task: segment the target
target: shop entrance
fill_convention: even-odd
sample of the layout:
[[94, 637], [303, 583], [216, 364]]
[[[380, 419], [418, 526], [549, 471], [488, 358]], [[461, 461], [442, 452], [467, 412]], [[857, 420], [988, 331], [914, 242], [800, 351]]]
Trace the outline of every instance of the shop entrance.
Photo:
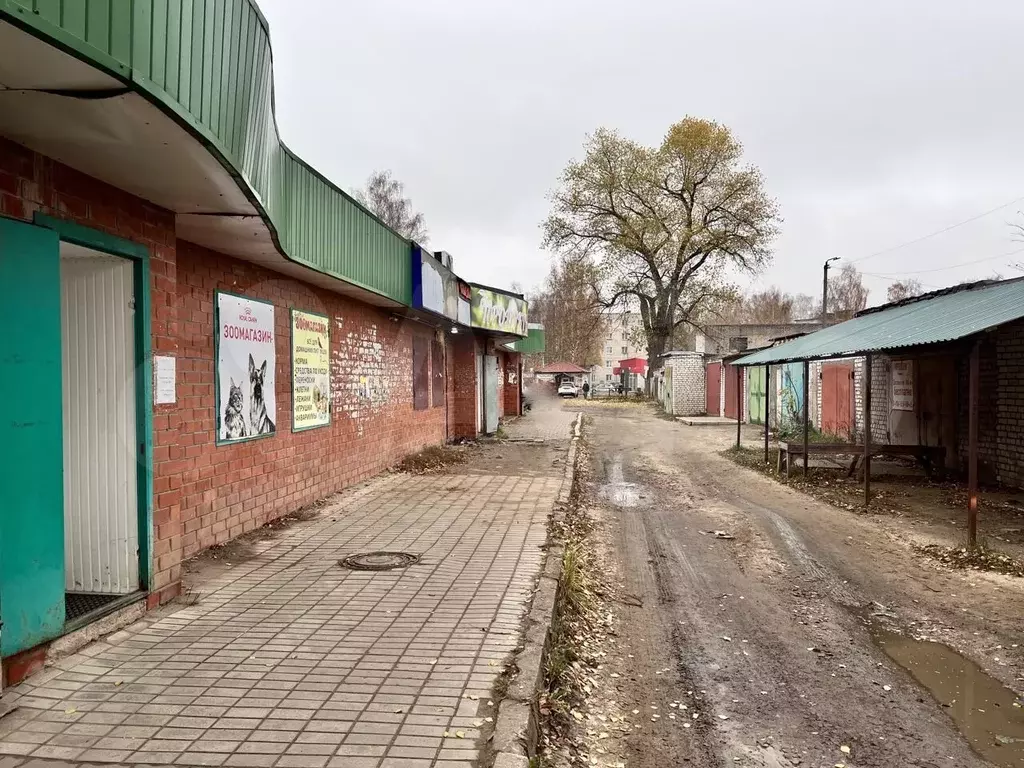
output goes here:
[[131, 261], [69, 243], [60, 244], [62, 349], [64, 508], [64, 566], [66, 621], [74, 621], [118, 598], [139, 591], [139, 544], [134, 286]]
[[0, 322], [10, 332], [0, 335], [0, 398], [12, 416], [0, 419], [0, 550], [0, 655], [7, 657], [58, 636], [122, 604], [141, 597], [148, 573], [150, 530], [149, 516], [150, 408], [147, 392], [147, 293], [135, 289], [148, 284], [145, 248], [73, 225], [40, 217], [41, 226], [0, 218], [0, 284], [11, 286], [0, 306]]

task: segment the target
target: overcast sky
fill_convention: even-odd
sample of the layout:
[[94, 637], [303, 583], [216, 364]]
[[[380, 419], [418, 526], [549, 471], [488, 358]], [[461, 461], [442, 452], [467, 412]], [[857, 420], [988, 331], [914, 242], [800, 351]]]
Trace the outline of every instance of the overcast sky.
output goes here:
[[[580, 154], [585, 135], [601, 125], [655, 145], [671, 123], [688, 115], [716, 119], [730, 126], [745, 146], [747, 160], [760, 167], [785, 219], [771, 268], [750, 284], [819, 293], [822, 261], [829, 255], [858, 260], [871, 290], [871, 304], [882, 301], [889, 280], [906, 275], [936, 288], [974, 277], [1020, 275], [1009, 264], [1024, 260], [1024, 244], [1012, 241], [1009, 225], [1024, 207], [1024, 4], [1018, 0], [861, 0], [716, 0], [520, 0], [516, 2], [468, 0], [258, 0], [270, 23], [275, 64], [277, 115], [284, 142], [346, 190], [360, 185], [374, 169], [391, 169], [426, 216], [433, 247], [452, 252], [460, 276], [503, 287], [515, 280], [530, 289], [541, 282], [551, 259], [540, 247], [540, 224], [548, 210], [546, 195], [569, 159]], [[1003, 205], [1008, 205], [965, 226], [874, 258], [862, 259]], [[956, 269], [939, 268], [985, 259]]]

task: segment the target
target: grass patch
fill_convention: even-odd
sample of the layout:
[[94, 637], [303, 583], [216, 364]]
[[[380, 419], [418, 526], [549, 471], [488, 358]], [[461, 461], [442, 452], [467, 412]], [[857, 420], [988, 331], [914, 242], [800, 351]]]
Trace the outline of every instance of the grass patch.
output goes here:
[[466, 451], [463, 447], [449, 446], [431, 446], [402, 460], [396, 467], [397, 471], [415, 474], [426, 474], [439, 471], [449, 466], [464, 463], [467, 459]]
[[1000, 553], [984, 545], [973, 547], [946, 547], [939, 545], [927, 545], [915, 547], [917, 551], [951, 568], [958, 569], [995, 572], [1018, 577], [1024, 577], [1024, 562], [1005, 554]]

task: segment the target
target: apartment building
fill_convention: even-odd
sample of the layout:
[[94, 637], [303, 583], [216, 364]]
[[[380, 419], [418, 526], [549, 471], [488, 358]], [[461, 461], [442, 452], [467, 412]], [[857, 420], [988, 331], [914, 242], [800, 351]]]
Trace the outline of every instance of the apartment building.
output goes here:
[[605, 331], [601, 346], [601, 363], [592, 368], [591, 380], [596, 385], [606, 382], [620, 382], [620, 375], [615, 372], [621, 360], [640, 358], [647, 360], [647, 347], [644, 341], [642, 321], [638, 312], [616, 312], [605, 315]]

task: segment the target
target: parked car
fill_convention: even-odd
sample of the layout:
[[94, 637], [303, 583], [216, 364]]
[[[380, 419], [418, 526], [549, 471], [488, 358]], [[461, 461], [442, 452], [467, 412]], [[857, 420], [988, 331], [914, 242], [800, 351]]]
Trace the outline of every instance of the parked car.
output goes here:
[[560, 397], [571, 397], [575, 398], [578, 397], [578, 390], [575, 384], [570, 381], [564, 381], [559, 386], [557, 392]]

